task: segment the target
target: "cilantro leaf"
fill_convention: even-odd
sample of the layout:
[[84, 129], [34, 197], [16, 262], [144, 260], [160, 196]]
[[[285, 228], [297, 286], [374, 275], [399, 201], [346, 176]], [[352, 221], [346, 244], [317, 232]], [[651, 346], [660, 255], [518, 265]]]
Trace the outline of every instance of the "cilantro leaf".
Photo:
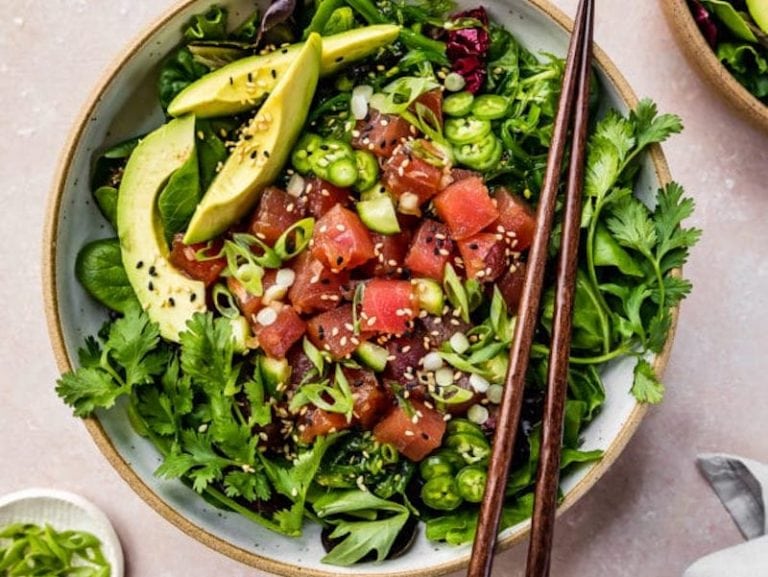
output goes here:
[[177, 478], [185, 476], [192, 480], [194, 489], [198, 492], [203, 492], [209, 484], [222, 478], [224, 469], [233, 463], [229, 460], [219, 455], [213, 445], [211, 435], [207, 432], [201, 433], [188, 429], [181, 432], [181, 442], [175, 446], [156, 471], [156, 475], [163, 478]]
[[215, 389], [232, 387], [240, 370], [233, 364], [234, 350], [234, 343], [229, 322], [225, 317], [214, 320], [212, 313], [205, 314], [195, 314], [187, 324], [187, 330], [179, 335], [182, 348], [181, 363], [184, 373], [190, 376], [205, 388]]
[[157, 350], [160, 339], [159, 327], [149, 319], [148, 315], [136, 307], [131, 307], [122, 318], [117, 319], [111, 326], [108, 339], [105, 346], [111, 356], [124, 369], [126, 386], [140, 385], [152, 382], [153, 378], [164, 371], [168, 358], [163, 350]]
[[695, 207], [693, 199], [683, 197], [685, 191], [678, 183], [672, 182], [658, 191], [656, 199], [657, 205], [653, 215], [653, 219], [659, 241], [655, 257], [659, 261], [663, 274], [674, 268], [682, 266], [687, 260], [689, 249], [698, 242], [702, 232], [695, 228], [685, 228], [681, 226], [682, 221], [691, 216]]
[[226, 495], [230, 497], [236, 497], [240, 496], [249, 501], [265, 501], [269, 499], [272, 492], [267, 478], [263, 471], [251, 470], [247, 471], [243, 470], [234, 470], [226, 474], [224, 480], [224, 484]]
[[649, 257], [658, 239], [656, 229], [647, 208], [641, 201], [634, 197], [626, 197], [612, 206], [612, 217], [606, 221], [606, 225], [617, 242], [622, 246], [636, 250], [645, 256]]
[[90, 336], [85, 339], [85, 343], [84, 347], [80, 348], [78, 352], [78, 360], [81, 367], [86, 368], [98, 368], [100, 365], [102, 352], [101, 347], [98, 342], [94, 337]]
[[683, 126], [682, 121], [679, 116], [670, 114], [658, 115], [658, 110], [656, 105], [651, 99], [642, 99], [630, 114], [630, 120], [635, 126], [637, 148], [641, 150], [652, 144], [662, 142], [668, 139], [672, 135], [682, 132]]
[[189, 378], [181, 375], [178, 358], [174, 356], [168, 365], [166, 371], [161, 378], [161, 389], [150, 387], [143, 388], [138, 394], [138, 410], [145, 422], [153, 431], [162, 436], [176, 436], [181, 429], [181, 418], [193, 411], [193, 395]]
[[656, 404], [662, 400], [665, 390], [664, 386], [658, 379], [653, 368], [647, 360], [643, 359], [639, 359], [634, 371], [634, 382], [631, 390], [634, 396], [641, 402]]
[[96, 408], [111, 408], [115, 403], [117, 398], [126, 393], [126, 389], [116, 383], [110, 375], [102, 370], [94, 368], [81, 368], [76, 371], [64, 374], [57, 382], [56, 392], [66, 403], [74, 408], [74, 414], [79, 417], [89, 416]]

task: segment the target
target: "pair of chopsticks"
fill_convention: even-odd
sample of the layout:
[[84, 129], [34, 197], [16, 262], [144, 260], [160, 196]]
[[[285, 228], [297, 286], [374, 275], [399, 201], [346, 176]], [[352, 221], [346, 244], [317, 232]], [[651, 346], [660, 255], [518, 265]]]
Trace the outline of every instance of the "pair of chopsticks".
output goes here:
[[568, 53], [564, 78], [543, 187], [537, 214], [537, 227], [529, 259], [510, 357], [510, 362], [489, 467], [489, 473], [467, 577], [486, 577], [490, 575], [509, 468], [518, 428], [524, 394], [526, 372], [540, 305], [543, 282], [565, 148], [570, 136], [571, 153], [566, 193], [561, 248], [557, 265], [557, 283], [547, 390], [542, 425], [541, 450], [537, 473], [532, 526], [527, 562], [526, 577], [547, 577], [549, 573], [557, 499], [572, 320], [577, 265], [588, 117], [589, 83], [592, 54], [594, 0], [581, 0]]

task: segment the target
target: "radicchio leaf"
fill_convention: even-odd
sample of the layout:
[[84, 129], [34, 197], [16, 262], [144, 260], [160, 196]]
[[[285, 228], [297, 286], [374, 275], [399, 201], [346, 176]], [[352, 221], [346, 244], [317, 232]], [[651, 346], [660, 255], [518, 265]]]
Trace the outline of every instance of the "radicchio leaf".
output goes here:
[[697, 0], [689, 0], [689, 5], [693, 16], [700, 30], [709, 44], [713, 49], [717, 47], [718, 33], [718, 29], [711, 13], [707, 11], [701, 3]]
[[487, 56], [490, 45], [490, 37], [488, 31], [488, 15], [483, 7], [456, 14], [451, 21], [457, 25], [448, 31], [447, 56], [451, 60], [453, 70], [461, 75], [466, 80], [466, 90], [475, 93], [481, 89], [487, 76]]
[[285, 22], [292, 16], [296, 6], [296, 0], [273, 0], [269, 8], [265, 11], [261, 23], [258, 40], [269, 30]]

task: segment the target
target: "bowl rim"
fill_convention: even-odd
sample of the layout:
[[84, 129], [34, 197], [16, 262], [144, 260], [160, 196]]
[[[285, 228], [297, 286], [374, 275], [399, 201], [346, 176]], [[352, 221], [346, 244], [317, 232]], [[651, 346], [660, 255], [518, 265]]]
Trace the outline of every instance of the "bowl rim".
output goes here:
[[[103, 94], [125, 64], [150, 38], [179, 14], [200, 0], [181, 0], [143, 30], [122, 50], [103, 74], [74, 122], [60, 159], [49, 197], [43, 235], [43, 293], [48, 332], [57, 366], [62, 374], [74, 368], [66, 349], [57, 293], [57, 239], [63, 195], [75, 152], [80, 146], [87, 124]], [[279, 575], [323, 577], [335, 576], [332, 566], [325, 572], [265, 557], [228, 542], [194, 523], [167, 503], [146, 484], [120, 454], [96, 416], [84, 419], [86, 429], [101, 452], [130, 488], [166, 520], [209, 548], [244, 564]], [[636, 403], [619, 433], [605, 450], [603, 458], [569, 491], [557, 510], [558, 517], [571, 508], [606, 472], [621, 454], [648, 411], [648, 405]], [[595, 44], [594, 59], [601, 71], [616, 88], [624, 103], [632, 109], [637, 105], [638, 99], [630, 85], [604, 51]], [[360, 577], [434, 577], [465, 568], [471, 556], [468, 552], [448, 562], [415, 571], [402, 571], [387, 573], [354, 573]], [[568, 33], [573, 30], [573, 20], [548, 0], [526, 0], [535, 8]], [[661, 187], [672, 181], [668, 164], [660, 145], [653, 145], [649, 150], [649, 158]], [[662, 351], [655, 356], [653, 365], [658, 375], [662, 375], [670, 357], [679, 315], [679, 307], [675, 309], [667, 341]], [[512, 533], [499, 540], [498, 551], [503, 551], [522, 541], [530, 531], [530, 519]]]
[[736, 79], [719, 59], [701, 32], [689, 7], [687, 0], [664, 0], [662, 6], [671, 23], [677, 42], [681, 45], [688, 60], [693, 62], [709, 84], [716, 88], [718, 93], [747, 120], [768, 132], [768, 104], [764, 104]]

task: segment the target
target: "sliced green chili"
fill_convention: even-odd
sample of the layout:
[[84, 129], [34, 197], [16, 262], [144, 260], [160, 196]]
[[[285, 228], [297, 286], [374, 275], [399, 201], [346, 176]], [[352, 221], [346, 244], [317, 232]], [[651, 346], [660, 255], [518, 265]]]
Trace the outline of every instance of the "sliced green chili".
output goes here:
[[454, 117], [463, 117], [469, 114], [472, 110], [473, 104], [475, 99], [473, 94], [468, 91], [463, 91], [449, 96], [444, 99], [443, 106], [443, 111], [446, 115]]
[[357, 167], [357, 179], [354, 185], [356, 191], [361, 192], [369, 189], [377, 184], [379, 177], [379, 167], [375, 156], [367, 151], [355, 150], [354, 154]]
[[475, 117], [486, 120], [495, 120], [503, 118], [507, 115], [510, 104], [509, 100], [503, 96], [494, 94], [485, 94], [477, 97], [472, 105], [472, 113]]
[[498, 165], [501, 159], [503, 151], [503, 147], [501, 142], [494, 134], [488, 134], [481, 139], [454, 147], [454, 153], [457, 161], [462, 164], [472, 169], [485, 172]]
[[490, 121], [468, 116], [467, 118], [450, 118], [446, 120], [444, 129], [446, 138], [453, 144], [460, 145], [471, 143], [479, 141], [490, 134], [492, 130], [492, 126]]

